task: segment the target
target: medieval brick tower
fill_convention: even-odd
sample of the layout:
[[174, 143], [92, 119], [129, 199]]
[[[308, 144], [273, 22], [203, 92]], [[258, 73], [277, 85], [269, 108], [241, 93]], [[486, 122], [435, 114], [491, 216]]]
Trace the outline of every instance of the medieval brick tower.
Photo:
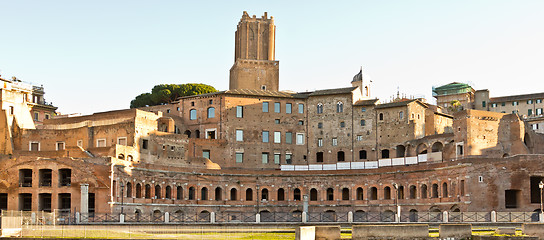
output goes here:
[[261, 18], [256, 18], [254, 14], [251, 18], [245, 10], [242, 17], [238, 24], [235, 36], [235, 62], [230, 70], [230, 80], [229, 89], [242, 89], [261, 90], [278, 91], [279, 87], [279, 61], [275, 61], [275, 27], [273, 17], [268, 19], [266, 11]]

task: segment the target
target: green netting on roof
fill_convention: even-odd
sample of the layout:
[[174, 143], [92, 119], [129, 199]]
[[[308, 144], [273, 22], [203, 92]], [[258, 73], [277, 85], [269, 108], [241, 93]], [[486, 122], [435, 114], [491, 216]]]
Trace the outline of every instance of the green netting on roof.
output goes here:
[[432, 92], [433, 90], [433, 96], [444, 95], [460, 94], [461, 93], [473, 92], [474, 90], [470, 85], [463, 83], [454, 82], [449, 84], [438, 87], [433, 87]]

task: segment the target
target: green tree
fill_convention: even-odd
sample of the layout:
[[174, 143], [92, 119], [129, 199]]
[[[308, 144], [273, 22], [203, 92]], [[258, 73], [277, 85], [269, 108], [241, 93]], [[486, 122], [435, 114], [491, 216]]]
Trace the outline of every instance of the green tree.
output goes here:
[[204, 84], [188, 83], [190, 84], [163, 84], [157, 85], [152, 88], [151, 93], [143, 93], [137, 96], [132, 100], [130, 104], [130, 108], [134, 108], [157, 105], [168, 103], [176, 100], [180, 97], [203, 94], [206, 93], [218, 92], [214, 87]]

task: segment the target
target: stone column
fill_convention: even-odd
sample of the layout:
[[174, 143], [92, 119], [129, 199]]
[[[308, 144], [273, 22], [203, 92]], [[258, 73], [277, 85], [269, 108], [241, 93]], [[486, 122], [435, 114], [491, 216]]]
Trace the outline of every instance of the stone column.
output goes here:
[[308, 208], [309, 204], [308, 202], [309, 198], [308, 200], [308, 195], [304, 194], [306, 195], [303, 195], [303, 212], [306, 213], [308, 212]]
[[80, 210], [82, 214], [87, 214], [88, 212], [88, 189], [89, 185], [87, 184], [81, 184], [81, 194], [80, 201], [81, 199], [80, 206]]

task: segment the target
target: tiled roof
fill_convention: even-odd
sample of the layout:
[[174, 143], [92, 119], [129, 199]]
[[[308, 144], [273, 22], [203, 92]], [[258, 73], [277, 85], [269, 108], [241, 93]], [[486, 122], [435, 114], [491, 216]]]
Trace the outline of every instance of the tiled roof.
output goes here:
[[398, 107], [405, 106], [413, 102], [416, 102], [425, 107], [427, 107], [427, 104], [423, 103], [417, 99], [413, 99], [413, 100], [404, 101], [396, 102], [381, 104], [377, 105], [376, 108], [377, 109], [390, 108], [394, 107]]
[[353, 105], [358, 106], [365, 106], [376, 105], [377, 102], [379, 102], [379, 99], [370, 99], [368, 100], [360, 100], [354, 103], [356, 104]]
[[309, 93], [309, 96], [315, 96], [326, 95], [345, 94], [350, 93], [358, 87], [348, 87], [346, 88], [341, 88], [331, 89], [319, 90], [312, 92]]
[[529, 94], [517, 95], [498, 97], [490, 98], [490, 102], [505, 102], [521, 100], [540, 99], [544, 98], [544, 93], [535, 93], [533, 94]]

